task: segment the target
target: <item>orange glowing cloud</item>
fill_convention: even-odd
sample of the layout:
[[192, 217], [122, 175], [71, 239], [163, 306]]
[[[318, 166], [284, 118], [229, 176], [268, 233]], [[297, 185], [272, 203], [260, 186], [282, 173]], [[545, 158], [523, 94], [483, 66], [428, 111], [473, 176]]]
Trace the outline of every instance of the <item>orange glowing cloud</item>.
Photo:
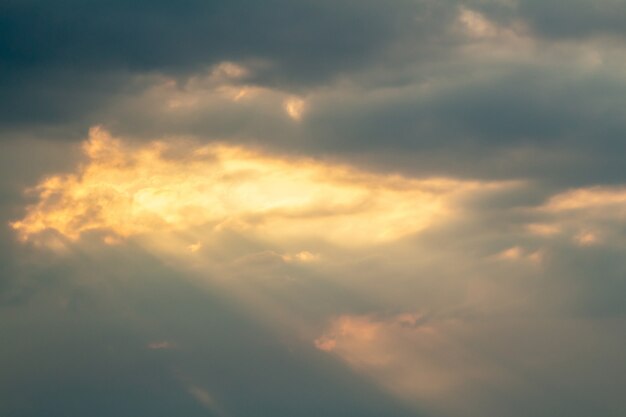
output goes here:
[[622, 187], [591, 187], [576, 189], [561, 193], [551, 198], [548, 203], [544, 208], [549, 211], [556, 212], [575, 210], [587, 210], [599, 208], [603, 210], [612, 207], [621, 209], [626, 201], [626, 188]]
[[547, 218], [545, 222], [527, 225], [527, 229], [530, 233], [544, 238], [559, 237], [565, 237], [578, 246], [585, 247], [618, 242], [622, 240], [620, 234], [616, 232], [620, 229], [613, 226], [617, 223], [622, 222], [626, 215], [626, 189], [622, 186], [596, 186], [567, 190], [550, 197], [536, 212]]
[[[244, 231], [275, 240], [294, 238], [303, 239], [318, 238], [345, 245], [362, 245], [393, 240], [421, 230], [435, 222], [454, 214], [453, 201], [467, 194], [492, 185], [475, 182], [436, 178], [420, 180], [364, 172], [350, 167], [319, 162], [314, 160], [277, 157], [241, 147], [221, 144], [200, 145], [187, 142], [154, 142], [138, 146], [132, 146], [97, 127], [91, 129], [88, 140], [82, 145], [87, 160], [74, 174], [49, 176], [34, 188], [39, 201], [28, 208], [24, 218], [11, 224], [23, 240], [29, 240], [48, 230], [53, 230], [74, 241], [87, 231], [104, 231], [111, 240], [154, 232], [189, 231], [199, 226]], [[193, 251], [200, 248], [201, 242], [197, 238], [186, 245]]]
[[467, 406], [468, 402], [465, 391], [471, 386], [492, 384], [503, 379], [499, 370], [464, 347], [458, 340], [463, 338], [468, 331], [467, 324], [458, 319], [432, 320], [418, 313], [405, 313], [393, 317], [383, 318], [347, 315], [341, 316], [332, 321], [326, 332], [314, 341], [316, 348], [340, 359], [359, 372], [367, 375], [391, 393], [412, 403], [417, 402], [420, 406], [439, 411], [444, 410], [446, 415], [458, 415], [458, 408]]

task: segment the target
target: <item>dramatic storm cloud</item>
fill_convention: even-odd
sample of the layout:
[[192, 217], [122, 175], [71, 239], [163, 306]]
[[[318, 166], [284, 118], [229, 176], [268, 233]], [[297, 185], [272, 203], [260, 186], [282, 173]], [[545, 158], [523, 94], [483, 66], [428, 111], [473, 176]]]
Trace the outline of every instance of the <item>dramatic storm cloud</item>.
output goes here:
[[544, 0], [236, 1], [212, 0], [166, 1], [10, 0], [0, 4], [0, 413], [10, 417], [263, 416], [613, 417], [626, 415], [626, 344], [626, 77], [626, 4], [620, 0]]

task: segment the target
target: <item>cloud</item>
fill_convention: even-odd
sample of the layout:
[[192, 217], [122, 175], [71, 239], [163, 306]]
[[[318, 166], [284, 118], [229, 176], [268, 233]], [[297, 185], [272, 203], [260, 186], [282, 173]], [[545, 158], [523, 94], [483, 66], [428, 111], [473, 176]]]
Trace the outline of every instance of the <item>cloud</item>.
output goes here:
[[[0, 85], [4, 93], [0, 105], [0, 122], [6, 127], [27, 127], [31, 124], [76, 122], [77, 118], [86, 117], [113, 96], [133, 90], [132, 76], [159, 73], [184, 78], [224, 61], [247, 62], [259, 69], [250, 75], [256, 83], [297, 89], [325, 82], [371, 61], [404, 33], [413, 33], [418, 29], [414, 17], [426, 10], [437, 9], [427, 1], [396, 0], [385, 5], [371, 1], [303, 1], [296, 3], [280, 0], [267, 4], [263, 2], [222, 1], [212, 2], [189, 0], [181, 4], [164, 1], [153, 2], [139, 1], [130, 5], [122, 1], [109, 2], [106, 6], [70, 0], [52, 5], [44, 1], [33, 0], [17, 3], [6, 3], [1, 6], [0, 49], [3, 64], [0, 68]], [[420, 31], [426, 33], [432, 28], [433, 22], [425, 21]]]
[[[220, 300], [255, 321], [234, 337], [216, 344], [235, 357], [224, 374], [236, 379], [236, 389], [225, 388], [206, 374], [194, 385], [220, 398], [220, 405], [236, 414], [250, 410], [236, 401], [243, 380], [248, 391], [258, 393], [254, 404], [281, 404], [272, 393], [255, 391], [264, 364], [248, 365], [254, 372], [242, 372], [241, 359], [271, 339], [271, 353], [284, 344], [297, 352], [285, 373], [297, 372], [302, 361], [318, 366], [317, 362], [295, 348], [304, 339], [321, 357], [333, 362], [319, 373], [331, 376], [331, 368], [355, 373], [355, 380], [375, 386], [416, 410], [405, 414], [430, 412], [453, 416], [473, 415], [588, 414], [599, 410], [609, 416], [618, 416], [624, 404], [608, 387], [619, 384], [619, 377], [605, 375], [621, 357], [623, 341], [623, 255], [620, 242], [622, 187], [589, 187], [567, 190], [537, 189], [533, 182], [493, 183], [391, 176], [321, 160], [273, 154], [249, 147], [179, 140], [138, 142], [115, 137], [100, 127], [83, 145], [84, 159], [67, 174], [52, 174], [42, 179], [18, 228], [30, 242], [46, 242], [51, 234], [67, 248], [64, 256], [46, 255], [50, 261], [64, 263], [58, 274], [79, 282], [99, 271], [94, 290], [133, 282], [137, 292], [130, 301], [123, 287], [109, 295], [125, 294], [113, 307], [155, 298], [151, 313], [119, 310], [130, 317], [155, 315], [156, 323], [169, 323], [167, 332], [138, 332], [137, 349], [147, 355], [178, 355], [179, 348], [156, 353], [146, 347], [146, 341], [174, 340], [187, 355], [207, 340], [220, 340], [207, 330], [207, 322], [220, 324], [222, 338], [237, 327], [202, 308], [204, 301], [185, 302], [186, 294], [170, 305], [170, 289], [191, 283], [193, 297], [212, 293], [211, 304]], [[410, 228], [406, 219], [434, 198], [445, 210], [443, 215], [426, 212], [424, 227]], [[353, 204], [353, 210], [335, 211], [334, 192], [338, 188], [350, 206], [353, 195], [368, 195], [373, 204]], [[403, 226], [388, 239], [374, 236], [379, 227], [396, 221]], [[595, 245], [580, 246], [575, 239], [583, 231], [602, 237]], [[334, 235], [322, 226], [334, 222], [353, 224], [368, 236], [333, 226]], [[197, 192], [211, 190], [218, 184], [228, 185], [225, 198]], [[269, 330], [257, 339], [239, 339], [257, 326]], [[198, 352], [189, 366], [205, 362], [213, 348]], [[94, 301], [63, 302], [72, 308], [90, 309]], [[151, 296], [155, 275], [163, 288], [161, 297]], [[18, 252], [47, 253], [36, 246], [23, 245]], [[150, 202], [139, 206], [136, 219], [129, 201]], [[224, 221], [226, 208], [241, 221]], [[310, 198], [311, 190], [322, 190], [323, 199]], [[314, 202], [312, 212], [302, 208], [300, 202]], [[300, 225], [319, 218], [315, 229]], [[281, 353], [275, 363], [283, 363], [291, 354]], [[89, 215], [86, 223], [80, 214], [102, 211], [102, 215]], [[200, 207], [198, 216], [187, 210], [194, 204]], [[186, 305], [184, 317], [177, 319], [181, 305]], [[261, 190], [265, 199], [258, 200], [253, 190]], [[308, 412], [320, 411], [307, 402]], [[236, 197], [243, 186], [245, 198]], [[326, 406], [335, 411], [337, 401]], [[510, 404], [523, 404], [510, 411]], [[577, 347], [563, 352], [562, 346]]]
[[427, 319], [416, 325], [406, 321], [406, 317], [414, 315], [404, 314], [386, 319], [363, 316], [341, 316], [332, 322], [328, 333], [315, 341], [318, 349], [337, 355], [357, 370], [371, 376], [387, 389], [411, 402], [447, 415], [468, 415], [486, 410], [462, 411], [462, 407], [467, 406], [473, 401], [479, 403], [479, 398], [471, 398], [480, 391], [471, 388], [482, 385], [499, 385], [507, 380], [500, 370], [463, 346], [454, 342], [451, 333], [459, 333], [463, 323], [452, 319], [434, 324]]
[[622, 36], [626, 35], [625, 27], [626, 15], [623, 5], [619, 0], [602, 0], [591, 3], [583, 0], [576, 0], [565, 3], [557, 0], [520, 0], [518, 6], [519, 14], [533, 25], [533, 28], [543, 36], [562, 38], [571, 38], [578, 39], [583, 37], [607, 35]]
[[593, 187], [589, 188], [583, 188], [571, 190], [562, 193], [551, 198], [546, 205], [545, 209], [552, 212], [560, 212], [580, 210], [604, 210], [612, 208], [619, 213], [626, 201], [626, 189], [619, 187]]
[[619, 388], [624, 386], [626, 202], [625, 150], [624, 15], [619, 0], [526, 0], [258, 1], [108, 2], [104, 4], [27, 0], [0, 5], [0, 302], [3, 345], [0, 405], [1, 415], [150, 415], [162, 413], [296, 416], [584, 416], [623, 417], [626, 407]]
[[176, 345], [170, 342], [166, 341], [156, 341], [148, 343], [147, 348], [153, 350], [161, 350], [165, 349], [165, 350], [174, 348]]
[[219, 417], [226, 416], [229, 415], [224, 411], [221, 408], [216, 402], [209, 392], [205, 389], [196, 385], [190, 385], [188, 389], [190, 395], [194, 397], [200, 404], [208, 410], [214, 415]]
[[[100, 128], [93, 128], [83, 147], [88, 160], [76, 174], [49, 177], [33, 189], [40, 201], [29, 208], [25, 218], [11, 224], [26, 241], [47, 230], [53, 230], [70, 239], [78, 239], [83, 232], [98, 231], [124, 237], [153, 232], [188, 231], [198, 226], [211, 225], [216, 230], [224, 229], [247, 230], [263, 234], [266, 238], [282, 240], [288, 237], [301, 239], [320, 238], [350, 246], [357, 246], [396, 239], [417, 232], [454, 214], [453, 201], [467, 194], [500, 185], [440, 178], [417, 180], [393, 176], [381, 176], [356, 170], [346, 166], [332, 165], [312, 160], [292, 160], [264, 154], [243, 148], [224, 145], [199, 146], [192, 143], [179, 144], [186, 150], [182, 153], [170, 143], [157, 142], [132, 148]], [[300, 259], [311, 258], [301, 254]]]
[[[341, 359], [354, 369], [376, 381], [388, 391], [437, 415], [456, 416], [523, 416], [548, 410], [582, 416], [593, 409], [601, 409], [609, 415], [618, 415], [621, 406], [598, 408], [597, 402], [604, 398], [604, 393], [587, 391], [589, 383], [595, 384], [602, 378], [599, 373], [588, 373], [584, 364], [597, 357], [588, 350], [586, 338], [604, 338], [608, 336], [593, 326], [612, 327], [618, 323], [604, 322], [594, 324], [580, 320], [550, 320], [540, 323], [520, 319], [456, 315], [435, 317], [417, 313], [407, 313], [389, 317], [363, 316], [341, 316], [334, 319], [325, 334], [314, 341], [317, 348]], [[558, 395], [559, 401], [547, 401], [541, 388], [534, 385], [538, 381], [560, 381], [563, 376], [562, 371], [571, 376], [585, 372], [587, 380], [568, 380], [566, 384], [550, 385], [550, 395]], [[590, 343], [598, 349], [602, 343], [597, 340]], [[564, 349], [572, 343], [577, 347]], [[519, 403], [519, 408], [510, 405]]]
[[305, 107], [305, 103], [302, 99], [296, 98], [291, 98], [286, 100], [284, 104], [285, 110], [289, 116], [293, 119], [297, 121], [301, 119]]
[[[559, 2], [509, 1], [438, 2], [397, 0], [387, 5], [349, 1], [249, 4], [242, 9], [232, 2], [203, 3], [192, 1], [180, 9], [163, 2], [148, 6], [141, 2], [131, 7], [115, 2], [102, 11], [70, 2], [54, 8], [38, 1], [6, 6], [6, 43], [17, 37], [38, 47], [29, 49], [30, 61], [20, 47], [6, 45], [6, 85], [3, 89], [4, 141], [30, 134], [79, 141], [87, 127], [101, 122], [121, 136], [149, 139], [165, 136], [190, 136], [202, 141], [214, 138], [231, 143], [255, 143], [269, 150], [342, 159], [346, 163], [411, 175], [493, 179], [530, 178], [573, 186], [622, 181], [619, 157], [624, 128], [622, 71], [625, 59], [620, 42], [600, 36], [564, 37], [542, 35], [535, 18], [554, 14], [573, 28], [585, 9], [582, 1], [564, 8]], [[615, 2], [605, 0], [591, 7], [592, 14], [619, 19]], [[26, 29], [42, 14], [51, 17], [41, 24], [41, 33], [68, 33], [44, 38]], [[604, 17], [588, 21], [608, 34], [612, 29]], [[126, 36], [124, 42], [108, 43], [114, 37]], [[115, 25], [133, 20], [123, 31]]]
[[528, 229], [531, 233], [541, 236], [545, 239], [569, 239], [574, 243], [583, 247], [601, 244], [623, 246], [623, 229], [617, 225], [621, 223], [626, 215], [624, 204], [626, 200], [626, 194], [622, 186], [594, 186], [566, 190], [550, 197], [544, 204], [537, 208], [537, 212], [544, 222], [539, 224], [529, 224]]

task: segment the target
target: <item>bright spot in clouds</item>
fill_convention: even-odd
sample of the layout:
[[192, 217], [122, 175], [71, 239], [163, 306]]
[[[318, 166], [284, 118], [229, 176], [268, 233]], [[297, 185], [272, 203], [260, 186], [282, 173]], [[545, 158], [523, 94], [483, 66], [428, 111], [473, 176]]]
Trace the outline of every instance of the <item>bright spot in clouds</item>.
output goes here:
[[478, 37], [489, 37], [496, 36], [499, 30], [495, 25], [479, 13], [465, 8], [462, 8], [459, 15], [459, 20], [471, 36]]
[[297, 121], [301, 119], [304, 110], [305, 104], [304, 100], [297, 98], [292, 97], [284, 100], [284, 106], [285, 110], [289, 116], [293, 119]]
[[[34, 189], [39, 199], [37, 203], [29, 207], [23, 219], [12, 224], [24, 240], [28, 240], [47, 230], [53, 230], [72, 240], [89, 231], [104, 231], [110, 240], [153, 232], [186, 231], [209, 224], [214, 230], [231, 229], [261, 234], [265, 239], [318, 238], [349, 246], [356, 246], [392, 240], [417, 232], [442, 219], [454, 215], [454, 200], [475, 191], [494, 186], [477, 182], [435, 178], [418, 180], [395, 176], [367, 173], [347, 166], [335, 165], [312, 160], [277, 157], [241, 147], [219, 144], [202, 145], [183, 142], [174, 145], [159, 141], [132, 147], [101, 128], [93, 128], [83, 147], [87, 160], [74, 174], [49, 176]], [[288, 259], [306, 262], [316, 259], [314, 254], [302, 252]], [[193, 253], [200, 249], [198, 240], [186, 243]]]
[[626, 203], [626, 188], [622, 187], [590, 187], [588, 188], [581, 188], [568, 191], [559, 194], [551, 198], [545, 208], [547, 211], [560, 212], [572, 210], [585, 210], [596, 209], [618, 211], [623, 214], [624, 203]]

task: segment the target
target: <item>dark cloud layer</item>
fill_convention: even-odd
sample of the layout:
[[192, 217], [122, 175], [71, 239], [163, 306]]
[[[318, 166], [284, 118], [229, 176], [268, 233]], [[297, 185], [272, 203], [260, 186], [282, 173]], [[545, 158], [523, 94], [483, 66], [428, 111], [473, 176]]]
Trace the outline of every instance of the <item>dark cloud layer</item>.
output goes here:
[[519, 2], [519, 12], [522, 17], [528, 20], [535, 29], [544, 36], [577, 39], [589, 36], [600, 35], [613, 35], [622, 36], [626, 35], [626, 8], [623, 2], [616, 0], [602, 0], [591, 2], [583, 0], [577, 0], [565, 2], [556, 0], [524, 0]]
[[383, 96], [356, 95], [323, 101], [307, 120], [311, 146], [321, 148], [328, 152], [371, 152], [376, 155], [387, 152], [393, 157], [409, 151], [413, 164], [396, 156], [396, 166], [425, 173], [434, 171], [444, 175], [465, 175], [507, 178], [537, 177], [557, 182], [591, 183], [598, 182], [620, 182], [626, 179], [619, 160], [610, 156], [624, 152], [625, 118], [623, 114], [624, 89], [620, 81], [597, 75], [568, 74], [566, 69], [550, 70], [531, 68], [502, 73], [483, 81], [457, 82], [453, 78], [449, 87], [432, 93], [408, 88]]
[[54, 4], [44, 1], [6, 3], [3, 7], [3, 45], [4, 67], [9, 69], [41, 66], [82, 68], [96, 70], [123, 68], [136, 71], [167, 70], [187, 71], [201, 69], [218, 61], [257, 58], [276, 61], [278, 65], [295, 69], [293, 76], [301, 79], [305, 74], [318, 79], [328, 73], [319, 69], [359, 64], [358, 56], [365, 56], [385, 42], [404, 26], [403, 22], [419, 10], [418, 3], [399, 1], [385, 7], [375, 2], [288, 2], [277, 0], [269, 2], [245, 1], [220, 2], [191, 0], [180, 3], [139, 1], [135, 2], [113, 1], [105, 3], [85, 1], [66, 1]]
[[[624, 179], [618, 154], [624, 151], [624, 87], [620, 41], [589, 36], [596, 34], [618, 34], [624, 12], [619, 2], [503, 1], [437, 2], [425, 1], [361, 2], [274, 2], [234, 1], [190, 1], [175, 5], [169, 2], [106, 2], [68, 1], [54, 4], [46, 1], [4, 2], [0, 22], [1, 87], [0, 120], [3, 140], [34, 135], [79, 140], [90, 125], [103, 124], [122, 134], [145, 137], [187, 135], [206, 140], [252, 140], [274, 150], [334, 156], [411, 173], [503, 178], [532, 177], [565, 184], [616, 183]], [[168, 96], [140, 97], [168, 76], [177, 81], [180, 91], [190, 90], [189, 80], [202, 75], [224, 60], [243, 65], [249, 71], [236, 80], [235, 86], [258, 86], [307, 98], [307, 114], [298, 126], [283, 115], [279, 96], [245, 103], [218, 99], [183, 112], [165, 112], [158, 105]]]
[[259, 69], [254, 78], [258, 82], [294, 88], [321, 82], [365, 63], [414, 23], [413, 18], [425, 7], [419, 2], [400, 0], [391, 3], [343, 1], [338, 2], [242, 1], [188, 1], [181, 2], [72, 1], [54, 2], [42, 1], [4, 2], [0, 9], [0, 79], [3, 95], [1, 103], [3, 124], [34, 123], [65, 123], [101, 106], [111, 95], [126, 87], [130, 76], [143, 73], [167, 73], [182, 76], [203, 70], [221, 61], [256, 62]]

